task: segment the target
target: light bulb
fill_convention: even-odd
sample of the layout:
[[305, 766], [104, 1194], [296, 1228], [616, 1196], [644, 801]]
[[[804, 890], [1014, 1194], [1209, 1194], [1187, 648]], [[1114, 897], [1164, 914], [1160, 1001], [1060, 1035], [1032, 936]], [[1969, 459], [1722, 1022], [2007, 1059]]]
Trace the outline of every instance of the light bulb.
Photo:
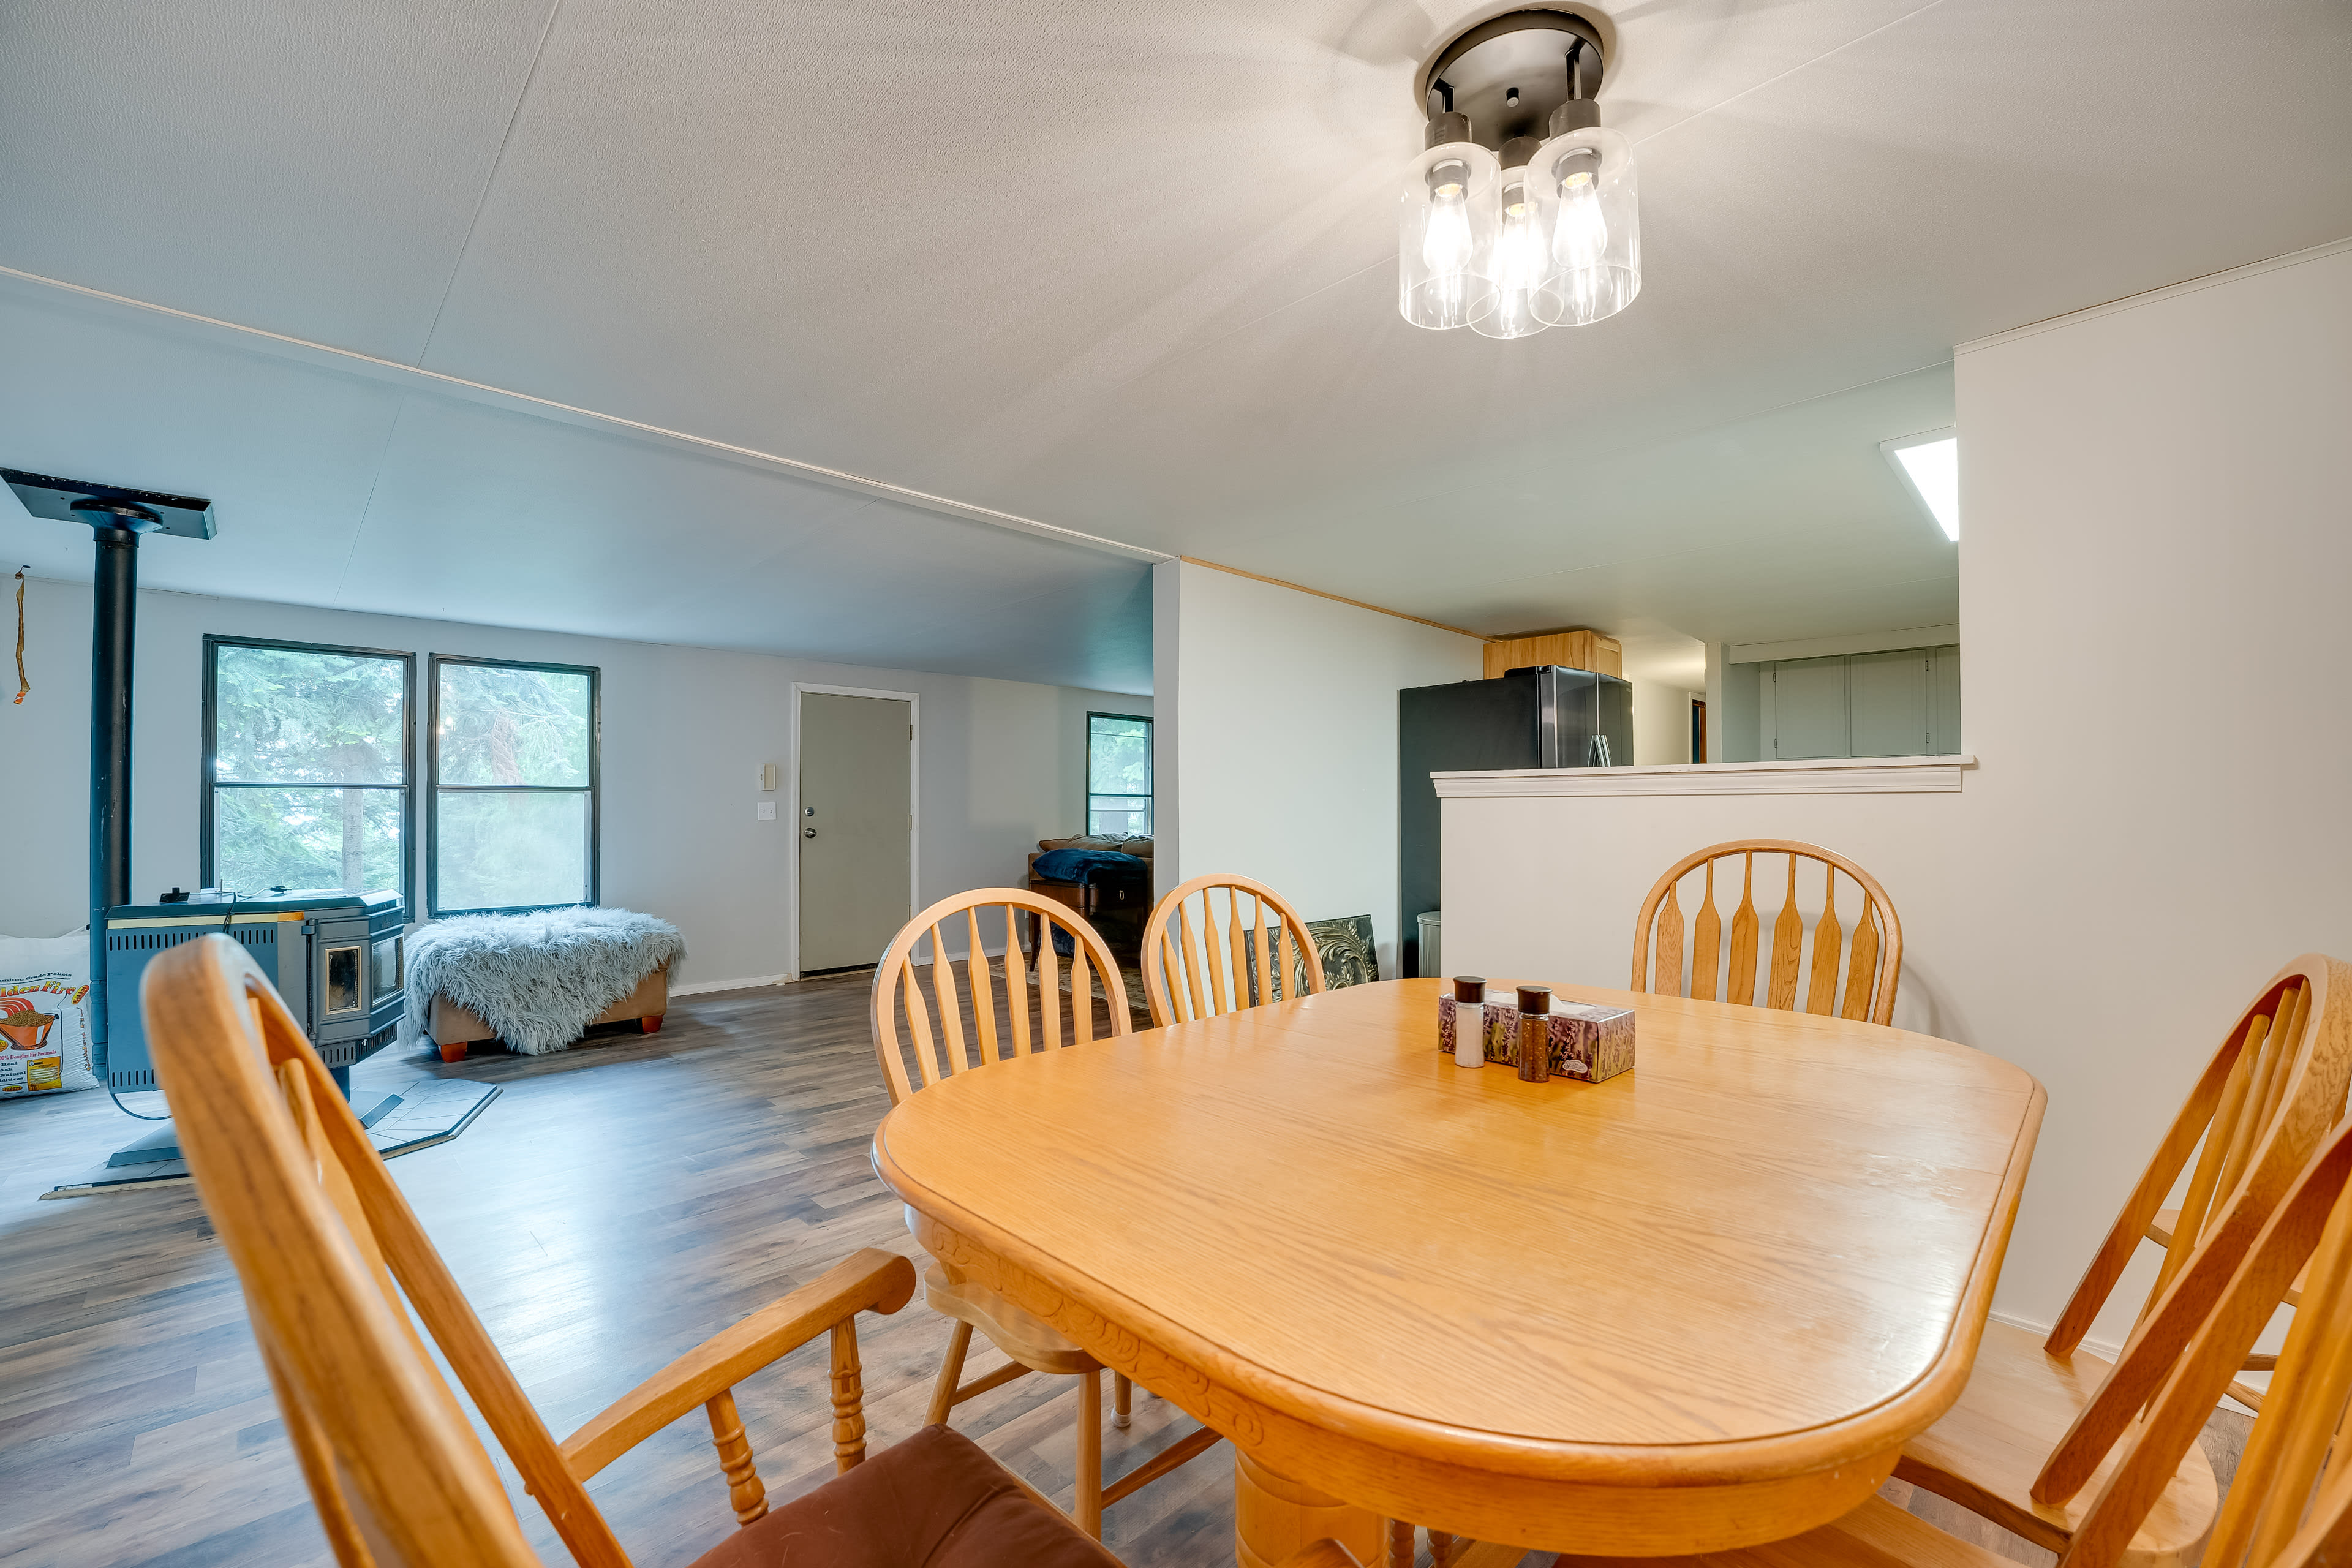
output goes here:
[[1621, 133], [1589, 123], [1566, 127], [1537, 151], [1532, 165], [1547, 223], [1551, 274], [1538, 293], [1536, 309], [1543, 321], [1551, 325], [1589, 325], [1616, 314], [1633, 301], [1641, 288], [1640, 241], [1634, 173], [1628, 145]]
[[1524, 289], [1532, 287], [1541, 275], [1544, 263], [1542, 239], [1537, 231], [1536, 208], [1523, 180], [1511, 184], [1504, 193], [1502, 229], [1496, 250], [1499, 283], [1506, 288]]
[[1580, 271], [1600, 264], [1608, 244], [1608, 228], [1601, 209], [1594, 172], [1588, 168], [1571, 171], [1562, 182], [1560, 209], [1555, 230], [1554, 251], [1562, 267]]
[[1494, 297], [1492, 254], [1497, 230], [1496, 159], [1484, 148], [1465, 141], [1433, 146], [1408, 166], [1400, 194], [1398, 247], [1400, 310], [1405, 321], [1418, 327], [1442, 331], [1465, 326], [1490, 309]]
[[1538, 226], [1538, 209], [1520, 169], [1509, 172], [1502, 198], [1502, 223], [1495, 248], [1495, 279], [1498, 291], [1495, 309], [1472, 325], [1483, 335], [1506, 339], [1525, 336], [1544, 330], [1545, 324], [1535, 314], [1535, 294], [1548, 270], [1544, 239]]
[[1432, 199], [1423, 245], [1423, 258], [1431, 272], [1441, 276], [1460, 273], [1466, 268], [1474, 249], [1467, 209], [1467, 168], [1458, 161], [1440, 164], [1428, 174]]

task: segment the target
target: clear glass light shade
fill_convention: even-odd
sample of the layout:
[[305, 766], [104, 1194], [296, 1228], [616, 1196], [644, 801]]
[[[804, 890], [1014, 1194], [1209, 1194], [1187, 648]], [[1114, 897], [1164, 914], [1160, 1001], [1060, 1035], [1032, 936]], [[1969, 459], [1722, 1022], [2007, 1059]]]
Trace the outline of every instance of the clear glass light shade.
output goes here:
[[1545, 297], [1557, 290], [1559, 269], [1550, 256], [1559, 203], [1550, 181], [1531, 177], [1526, 166], [1503, 170], [1498, 176], [1497, 229], [1489, 275], [1496, 289], [1494, 307], [1472, 321], [1473, 331], [1499, 340], [1525, 337], [1541, 331], [1559, 316], [1560, 304]]
[[1549, 278], [1532, 296], [1532, 310], [1547, 324], [1589, 324], [1621, 311], [1638, 295], [1641, 281], [1636, 182], [1629, 144], [1620, 133], [1599, 126], [1571, 131], [1544, 142], [1528, 167], [1528, 188], [1547, 194], [1553, 204], [1549, 222]]
[[1495, 307], [1497, 291], [1491, 275], [1497, 225], [1496, 195], [1498, 163], [1492, 152], [1467, 142], [1445, 143], [1428, 150], [1408, 166], [1402, 184], [1399, 222], [1401, 314], [1413, 325], [1444, 330], [1471, 324]]

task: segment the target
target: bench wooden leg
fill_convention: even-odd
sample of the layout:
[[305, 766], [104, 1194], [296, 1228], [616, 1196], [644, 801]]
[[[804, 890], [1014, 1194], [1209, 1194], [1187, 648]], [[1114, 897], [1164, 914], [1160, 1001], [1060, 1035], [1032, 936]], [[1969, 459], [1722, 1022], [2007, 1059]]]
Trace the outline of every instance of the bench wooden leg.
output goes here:
[[457, 1063], [466, 1059], [467, 1052], [467, 1045], [465, 1041], [450, 1043], [442, 1043], [438, 1045], [441, 1059], [446, 1063]]
[[651, 1015], [641, 1017], [639, 1021], [642, 1033], [650, 1034], [658, 1032], [662, 1026], [664, 1019], [662, 1015]]

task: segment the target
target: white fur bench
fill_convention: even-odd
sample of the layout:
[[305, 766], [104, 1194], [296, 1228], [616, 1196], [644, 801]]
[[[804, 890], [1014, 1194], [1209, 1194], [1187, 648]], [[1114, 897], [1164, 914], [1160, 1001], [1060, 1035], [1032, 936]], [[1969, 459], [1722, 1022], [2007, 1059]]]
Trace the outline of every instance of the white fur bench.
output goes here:
[[[498, 1032], [472, 1011], [437, 993], [430, 998], [425, 1032], [438, 1047], [445, 1063], [464, 1060], [470, 1044], [498, 1038]], [[636, 1019], [645, 1034], [659, 1031], [668, 1003], [667, 969], [666, 965], [647, 975], [628, 996], [607, 1007], [588, 1023], [589, 1027]]]
[[413, 933], [407, 942], [406, 1015], [410, 1036], [429, 1037], [447, 1061], [462, 1060], [470, 1043], [496, 1038], [520, 1054], [542, 1054], [563, 1050], [594, 1025], [635, 1020], [647, 1034], [658, 1029], [667, 1007], [669, 973], [685, 952], [684, 938], [670, 923], [632, 910], [568, 907], [518, 915], [461, 916], [429, 923]]

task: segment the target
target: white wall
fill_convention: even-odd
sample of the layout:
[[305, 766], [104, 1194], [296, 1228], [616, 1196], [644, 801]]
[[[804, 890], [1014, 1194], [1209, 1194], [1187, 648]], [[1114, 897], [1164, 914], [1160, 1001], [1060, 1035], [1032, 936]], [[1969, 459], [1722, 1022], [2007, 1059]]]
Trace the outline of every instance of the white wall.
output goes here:
[[1702, 695], [1673, 683], [1634, 678], [1631, 679], [1634, 748], [1633, 763], [1638, 765], [1669, 765], [1690, 763], [1691, 702]]
[[1155, 699], [1160, 837], [1155, 847], [1160, 890], [1210, 871], [1238, 871], [1276, 887], [1310, 920], [1371, 914], [1382, 974], [1398, 974], [1397, 692], [1403, 688], [1483, 678], [1481, 639], [1185, 561], [1154, 566]]
[[[1899, 908], [1907, 943], [1899, 1021], [1995, 1052], [2039, 1076], [2052, 1101], [1998, 1300], [2004, 1312], [2037, 1323], [2053, 1318], [2201, 1066], [2261, 981], [2292, 955], [2313, 948], [2352, 958], [2352, 732], [2345, 678], [2352, 667], [2352, 510], [2340, 456], [2352, 416], [2352, 244], [2142, 297], [1964, 347], [1958, 361], [1966, 744], [1981, 763], [1958, 795], [1447, 802], [1448, 965], [1616, 986], [1627, 983], [1633, 913], [1653, 879], [1678, 854], [1730, 837], [1793, 837], [1832, 845], [1874, 870]], [[2137, 1298], [2128, 1279], [2098, 1333], [2120, 1339]], [[1474, 878], [1480, 856], [1527, 872]]]
[[[678, 979], [687, 985], [775, 977], [789, 967], [791, 717], [790, 686], [795, 681], [916, 692], [921, 697], [920, 889], [925, 902], [970, 887], [1020, 882], [1037, 837], [1079, 831], [1084, 822], [1084, 731], [1088, 708], [1150, 714], [1150, 697], [163, 593], [139, 595], [134, 734], [133, 896], [145, 900], [171, 885], [198, 886], [201, 637], [212, 632], [416, 651], [421, 689], [429, 652], [593, 665], [602, 668], [602, 900], [675, 921], [690, 945]], [[0, 931], [44, 936], [77, 928], [86, 920], [89, 591], [86, 584], [33, 581], [27, 595], [28, 667], [36, 688], [21, 708], [0, 704]], [[771, 795], [756, 790], [755, 764], [777, 763], [786, 784]], [[778, 803], [778, 821], [753, 820], [760, 800]]]

